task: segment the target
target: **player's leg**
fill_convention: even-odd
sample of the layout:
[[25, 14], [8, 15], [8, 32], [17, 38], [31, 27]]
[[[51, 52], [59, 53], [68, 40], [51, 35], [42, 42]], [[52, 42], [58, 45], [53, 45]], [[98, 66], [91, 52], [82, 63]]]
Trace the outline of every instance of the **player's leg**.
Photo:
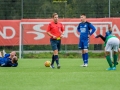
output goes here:
[[54, 68], [54, 55], [53, 53], [52, 58], [51, 66]]
[[83, 64], [80, 66], [84, 66], [85, 64], [85, 58], [84, 49], [82, 49], [82, 54]]
[[116, 51], [115, 50], [113, 54], [115, 55], [113, 55], [114, 65], [113, 70], [116, 70], [117, 60], [118, 56]]
[[110, 56], [110, 52], [109, 51], [105, 51], [106, 55], [106, 58], [109, 65], [109, 68], [106, 70], [112, 70], [112, 62]]
[[88, 65], [88, 56], [89, 58], [88, 53], [88, 49], [84, 49], [84, 56], [85, 58], [84, 62], [84, 66], [87, 67]]
[[2, 52], [3, 52], [3, 56], [5, 56], [6, 53], [4, 49]]
[[[57, 56], [56, 54], [56, 58], [55, 61], [56, 59], [57, 68], [60, 69], [59, 57], [59, 53]], [[60, 50], [61, 44], [61, 40], [57, 40], [57, 45], [58, 53]]]
[[120, 60], [120, 47], [118, 50], [118, 56], [117, 65]]
[[118, 38], [114, 38], [113, 42], [114, 44], [113, 48], [114, 54], [113, 56], [114, 64], [113, 70], [116, 70], [117, 61], [118, 57], [118, 53], [117, 55], [119, 47], [119, 39]]
[[106, 70], [112, 70], [112, 63], [110, 55], [110, 51], [112, 50], [113, 45], [110, 39], [109, 39], [105, 47], [105, 51], [106, 59], [109, 65], [109, 68]]
[[[117, 53], [118, 57], [116, 65], [118, 65], [120, 60], [120, 47], [118, 50], [118, 55]], [[112, 63], [114, 64], [114, 60]]]
[[83, 50], [82, 51], [82, 55], [83, 63], [81, 66], [84, 66], [85, 64], [85, 57], [83, 45], [83, 41], [81, 40], [80, 39], [79, 46], [78, 45], [79, 49]]
[[56, 40], [52, 39], [50, 39], [51, 46], [53, 51], [52, 60], [51, 64], [51, 68], [55, 68], [54, 67], [55, 55], [58, 55], [57, 43]]
[[83, 49], [84, 47], [83, 52], [85, 56], [84, 65], [86, 68], [88, 65], [88, 57], [89, 59], [88, 50], [88, 45], [89, 41], [87, 40], [83, 42]]
[[[120, 56], [120, 52], [118, 48], [117, 59], [116, 65], [120, 64], [119, 63]], [[113, 54], [113, 59], [112, 63], [114, 64], [114, 56]]]

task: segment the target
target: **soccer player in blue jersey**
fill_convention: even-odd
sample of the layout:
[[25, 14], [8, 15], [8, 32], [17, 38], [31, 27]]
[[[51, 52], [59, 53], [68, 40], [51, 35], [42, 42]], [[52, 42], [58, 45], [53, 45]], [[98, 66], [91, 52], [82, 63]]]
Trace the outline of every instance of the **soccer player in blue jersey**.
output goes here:
[[88, 55], [88, 50], [89, 38], [96, 30], [94, 26], [90, 23], [86, 21], [86, 16], [87, 15], [84, 14], [80, 15], [81, 23], [80, 22], [77, 28], [77, 30], [80, 34], [79, 45], [79, 49], [83, 50], [82, 51], [83, 65], [80, 66], [87, 67], [88, 65], [88, 60], [89, 56]]
[[11, 53], [5, 54], [2, 58], [2, 53], [0, 51], [0, 66], [3, 67], [17, 67], [18, 65], [17, 60], [18, 62], [18, 59], [16, 55], [16, 52], [12, 51]]

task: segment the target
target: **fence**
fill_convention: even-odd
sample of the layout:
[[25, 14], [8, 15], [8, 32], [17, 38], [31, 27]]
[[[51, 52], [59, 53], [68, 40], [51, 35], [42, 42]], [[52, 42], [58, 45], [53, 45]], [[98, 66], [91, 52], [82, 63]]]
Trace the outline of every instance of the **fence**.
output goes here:
[[11, 19], [31, 18], [51, 18], [51, 14], [54, 12], [56, 12], [58, 13], [60, 18], [79, 18], [79, 15], [82, 13], [86, 13], [87, 17], [96, 18], [114, 17], [119, 17], [120, 15], [120, 9], [119, 4], [120, 6], [120, 0], [67, 0], [67, 2], [53, 2], [53, 0], [0, 0], [0, 19], [6, 20]]

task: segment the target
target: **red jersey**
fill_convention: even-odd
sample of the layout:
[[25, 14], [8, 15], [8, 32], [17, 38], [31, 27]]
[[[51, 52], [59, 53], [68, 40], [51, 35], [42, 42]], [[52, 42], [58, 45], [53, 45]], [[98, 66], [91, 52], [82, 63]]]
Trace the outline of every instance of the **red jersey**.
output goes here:
[[60, 37], [62, 33], [64, 30], [63, 25], [62, 24], [58, 22], [58, 23], [51, 22], [48, 26], [47, 32], [49, 32], [53, 35], [57, 37]]

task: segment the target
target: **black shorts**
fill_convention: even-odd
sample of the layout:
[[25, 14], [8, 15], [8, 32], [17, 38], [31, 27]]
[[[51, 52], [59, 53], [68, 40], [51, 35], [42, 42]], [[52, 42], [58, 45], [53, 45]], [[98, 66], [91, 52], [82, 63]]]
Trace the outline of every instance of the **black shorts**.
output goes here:
[[61, 44], [61, 40], [51, 39], [50, 40], [50, 41], [52, 48], [53, 51], [56, 50], [60, 51]]

